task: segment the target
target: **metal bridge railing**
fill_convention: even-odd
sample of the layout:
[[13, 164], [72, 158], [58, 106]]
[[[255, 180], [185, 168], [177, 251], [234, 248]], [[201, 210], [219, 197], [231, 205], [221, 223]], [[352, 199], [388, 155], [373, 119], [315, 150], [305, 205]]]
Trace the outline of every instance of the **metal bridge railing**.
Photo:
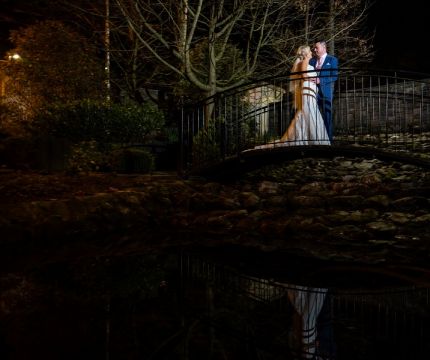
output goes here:
[[[287, 128], [294, 115], [293, 97], [290, 91], [293, 82], [298, 80], [291, 80], [291, 74], [258, 81], [216, 95], [198, 104], [183, 107], [180, 132], [182, 168], [186, 170], [190, 168], [196, 169], [221, 162], [228, 158], [240, 156], [244, 151], [255, 149], [262, 145], [277, 146], [280, 138]], [[430, 83], [428, 78], [420, 78], [414, 74], [386, 73], [348, 69], [340, 69], [335, 86], [333, 105], [333, 121], [334, 135], [332, 146], [348, 144], [372, 146], [381, 149], [389, 147], [397, 151], [416, 151], [427, 152], [430, 141]]]

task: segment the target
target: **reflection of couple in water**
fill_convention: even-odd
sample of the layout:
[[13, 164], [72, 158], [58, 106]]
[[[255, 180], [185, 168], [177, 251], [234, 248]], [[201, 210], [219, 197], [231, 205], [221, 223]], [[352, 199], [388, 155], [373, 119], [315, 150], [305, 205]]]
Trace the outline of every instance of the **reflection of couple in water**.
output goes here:
[[333, 337], [331, 333], [329, 308], [328, 307], [328, 299], [326, 299], [327, 289], [321, 288], [313, 288], [298, 286], [294, 286], [294, 288], [288, 290], [288, 297], [294, 308], [298, 321], [294, 324], [303, 359], [324, 359], [320, 355], [324, 354], [325, 359], [331, 359], [334, 354]]
[[[334, 87], [334, 83], [337, 79], [337, 73], [338, 61], [336, 57], [327, 54], [325, 41], [320, 41], [315, 44], [314, 50], [317, 57], [312, 57], [311, 48], [306, 45], [300, 46], [297, 51], [297, 56], [291, 71], [291, 88], [293, 95], [293, 102], [296, 113], [288, 128], [279, 140], [275, 140], [275, 146], [304, 145], [330, 145], [332, 141], [332, 132], [333, 132], [331, 111]], [[274, 144], [257, 146], [256, 148], [272, 147]]]
[[293, 353], [298, 353], [301, 359], [319, 359], [330, 360], [335, 358], [336, 353], [333, 336], [330, 296], [327, 295], [328, 288], [319, 288], [274, 282], [264, 279], [254, 278], [255, 285], [252, 281], [247, 291], [250, 296], [257, 300], [268, 302], [286, 297], [291, 305], [292, 311], [291, 324], [292, 336], [289, 342]]

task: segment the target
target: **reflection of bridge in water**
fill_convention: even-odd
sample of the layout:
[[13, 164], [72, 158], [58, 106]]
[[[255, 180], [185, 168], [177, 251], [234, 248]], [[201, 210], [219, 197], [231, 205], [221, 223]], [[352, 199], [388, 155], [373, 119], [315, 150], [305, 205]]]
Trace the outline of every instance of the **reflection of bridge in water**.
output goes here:
[[[246, 168], [252, 164], [258, 166], [274, 160], [306, 156], [364, 155], [418, 162], [429, 166], [430, 122], [430, 82], [413, 74], [392, 73], [388, 74], [347, 69], [339, 71], [339, 78], [336, 85], [333, 107], [334, 140], [331, 146], [292, 146], [281, 146], [276, 142], [287, 129], [294, 112], [290, 91], [290, 81], [287, 76], [263, 80], [236, 88], [189, 107], [184, 107], [181, 130], [181, 164], [185, 172], [200, 172], [206, 169], [216, 170]], [[264, 144], [265, 149], [258, 149]]]
[[[319, 287], [314, 284], [307, 286], [244, 274], [231, 267], [189, 254], [183, 254], [181, 258], [181, 277], [183, 281], [184, 299], [200, 299], [200, 303], [189, 305], [191, 312], [201, 312], [213, 341], [218, 341], [228, 354], [230, 345], [243, 350], [243, 358], [254, 359], [335, 359], [421, 359], [428, 355], [430, 348], [430, 329], [429, 288], [419, 287], [412, 283], [395, 286], [392, 278], [385, 277], [386, 284], [381, 283], [376, 287], [366, 289], [358, 288], [343, 289], [330, 286], [326, 283]], [[334, 279], [337, 274], [331, 273]]]

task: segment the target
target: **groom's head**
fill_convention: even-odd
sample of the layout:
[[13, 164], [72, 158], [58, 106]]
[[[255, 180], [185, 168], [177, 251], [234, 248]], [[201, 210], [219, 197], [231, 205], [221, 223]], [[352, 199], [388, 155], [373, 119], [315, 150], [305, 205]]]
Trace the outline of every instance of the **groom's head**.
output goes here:
[[326, 42], [324, 40], [320, 40], [315, 43], [314, 48], [315, 55], [319, 58], [320, 58], [326, 54], [327, 52], [326, 46]]

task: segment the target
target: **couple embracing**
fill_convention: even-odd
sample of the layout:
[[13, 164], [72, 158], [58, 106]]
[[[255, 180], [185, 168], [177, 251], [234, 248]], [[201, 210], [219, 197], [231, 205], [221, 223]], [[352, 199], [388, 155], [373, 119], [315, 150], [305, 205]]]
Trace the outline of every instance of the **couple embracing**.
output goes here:
[[333, 139], [332, 110], [332, 104], [334, 88], [334, 84], [337, 79], [338, 69], [338, 62], [337, 58], [327, 53], [325, 41], [318, 41], [314, 47], [315, 56], [313, 56], [310, 46], [306, 45], [300, 46], [297, 51], [297, 56], [291, 71], [291, 80], [294, 103], [296, 111], [295, 115], [288, 128], [279, 141], [287, 144], [296, 145], [330, 145]]

